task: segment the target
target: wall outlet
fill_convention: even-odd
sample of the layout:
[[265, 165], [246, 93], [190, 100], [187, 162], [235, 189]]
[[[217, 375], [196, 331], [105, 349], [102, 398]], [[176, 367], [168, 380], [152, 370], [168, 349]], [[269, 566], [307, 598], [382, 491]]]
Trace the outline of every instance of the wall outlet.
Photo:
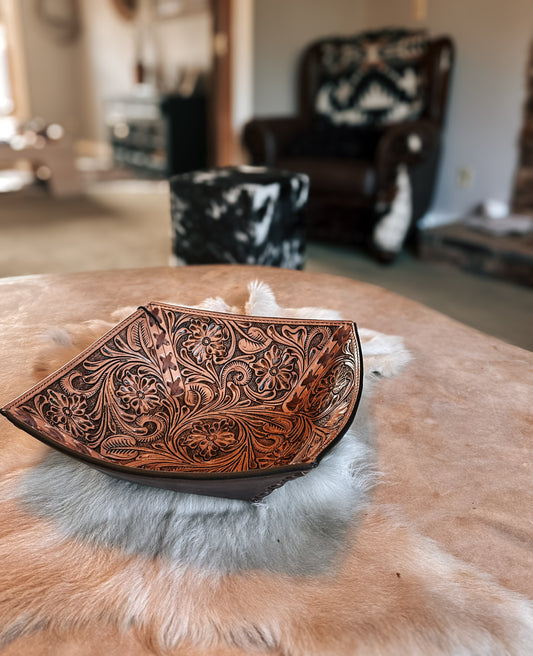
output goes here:
[[474, 169], [468, 166], [464, 166], [457, 169], [457, 184], [459, 187], [464, 189], [472, 187], [474, 178]]

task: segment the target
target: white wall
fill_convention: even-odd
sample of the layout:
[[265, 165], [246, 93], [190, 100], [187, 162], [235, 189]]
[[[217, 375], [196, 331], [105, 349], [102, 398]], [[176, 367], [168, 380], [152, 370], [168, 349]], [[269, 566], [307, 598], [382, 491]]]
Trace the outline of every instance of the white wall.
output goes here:
[[304, 47], [314, 39], [332, 34], [354, 33], [364, 28], [366, 23], [366, 0], [255, 0], [254, 33], [254, 111], [256, 115], [282, 114], [294, 111], [296, 104], [296, 79], [297, 61]]
[[61, 44], [57, 42], [47, 26], [40, 22], [36, 13], [34, 0], [18, 0], [18, 17], [27, 78], [28, 116], [39, 116], [49, 122], [57, 122], [63, 125], [69, 133], [78, 134], [81, 128], [80, 115], [81, 106], [80, 101], [81, 88], [79, 74], [80, 41], [67, 44]]
[[[433, 205], [433, 217], [452, 219], [461, 215], [488, 197], [509, 201], [518, 158], [517, 143], [524, 100], [528, 46], [533, 35], [533, 0], [427, 0], [427, 18], [420, 23], [416, 23], [413, 16], [413, 0], [269, 0], [255, 0], [254, 115], [288, 114], [294, 110], [296, 86], [295, 74], [298, 58], [302, 50], [312, 39], [334, 33], [349, 34], [365, 29], [389, 26], [424, 26], [434, 35], [445, 34], [451, 35], [457, 47], [457, 61], [452, 86], [448, 115], [446, 137], [438, 184]], [[474, 173], [472, 186], [461, 189], [457, 182], [457, 169], [465, 166], [471, 167]]]
[[83, 138], [91, 140], [105, 140], [104, 115], [106, 98], [128, 93], [134, 85], [134, 64], [135, 58], [134, 23], [121, 18], [108, 0], [82, 0], [81, 5], [83, 28], [80, 74], [83, 82]]

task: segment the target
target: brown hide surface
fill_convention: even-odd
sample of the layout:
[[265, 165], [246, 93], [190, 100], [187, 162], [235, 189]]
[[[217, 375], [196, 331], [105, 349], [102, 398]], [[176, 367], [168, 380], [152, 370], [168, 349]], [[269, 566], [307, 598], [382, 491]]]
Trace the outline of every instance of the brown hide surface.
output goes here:
[[[344, 318], [356, 321], [359, 326], [402, 336], [415, 358], [399, 378], [378, 383], [372, 407], [377, 429], [379, 465], [384, 477], [374, 494], [376, 504], [393, 504], [421, 533], [437, 541], [448, 552], [494, 576], [504, 586], [533, 598], [532, 384], [533, 355], [467, 327], [421, 305], [377, 287], [337, 277], [255, 267], [205, 266], [11, 278], [0, 281], [1, 333], [0, 406], [32, 385], [31, 369], [42, 343], [41, 337], [50, 327], [97, 318], [110, 321], [110, 313], [118, 307], [157, 301], [196, 304], [208, 296], [221, 296], [231, 305], [242, 306], [247, 298], [246, 284], [255, 278], [270, 284], [281, 306], [323, 306], [339, 310]], [[2, 656], [36, 655], [85, 656], [102, 653], [146, 656], [150, 653], [139, 646], [131, 636], [120, 637], [101, 633], [65, 641], [45, 633], [18, 640], [2, 652]], [[34, 440], [2, 418], [0, 475], [35, 457]], [[179, 650], [183, 656], [196, 656], [207, 651]], [[224, 656], [241, 652], [221, 650], [208, 653]]]

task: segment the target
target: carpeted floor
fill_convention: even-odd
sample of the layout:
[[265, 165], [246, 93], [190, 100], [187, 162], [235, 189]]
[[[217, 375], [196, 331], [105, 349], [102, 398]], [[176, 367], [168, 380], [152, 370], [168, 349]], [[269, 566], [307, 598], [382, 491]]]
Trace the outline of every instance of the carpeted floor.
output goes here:
[[[85, 271], [99, 269], [130, 268], [166, 265], [170, 254], [170, 230], [168, 188], [166, 183], [125, 180], [95, 184], [82, 198], [57, 201], [50, 197], [43, 188], [27, 188], [19, 192], [0, 194], [0, 277], [40, 273]], [[365, 255], [350, 248], [312, 243], [308, 247], [306, 270], [314, 272], [327, 272], [376, 284], [421, 302], [473, 327], [527, 349], [533, 350], [533, 295], [530, 289], [464, 272], [448, 265], [422, 262], [405, 252], [392, 266], [383, 267]]]
[[94, 185], [90, 192], [79, 198], [56, 200], [40, 188], [27, 188], [20, 192], [0, 195], [0, 277], [38, 273], [68, 272], [167, 265], [170, 252], [170, 235], [168, 187], [166, 182], [157, 183], [131, 180]]

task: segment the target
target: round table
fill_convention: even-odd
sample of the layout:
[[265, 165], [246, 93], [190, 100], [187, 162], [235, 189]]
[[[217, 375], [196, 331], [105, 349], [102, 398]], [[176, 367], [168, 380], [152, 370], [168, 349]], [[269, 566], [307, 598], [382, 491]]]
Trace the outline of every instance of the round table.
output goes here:
[[[244, 306], [248, 282], [258, 279], [270, 284], [281, 306], [321, 306], [333, 308], [362, 327], [402, 336], [415, 358], [397, 379], [383, 380], [377, 386], [371, 406], [377, 431], [378, 464], [384, 479], [373, 494], [377, 503], [392, 503], [424, 534], [439, 542], [445, 550], [493, 575], [503, 586], [533, 597], [533, 514], [531, 414], [533, 354], [472, 329], [424, 306], [375, 286], [334, 276], [249, 266], [191, 266], [187, 267], [113, 271], [63, 275], [40, 275], [0, 280], [1, 331], [0, 406], [32, 385], [31, 367], [43, 335], [49, 328], [96, 318], [110, 320], [110, 313], [119, 307], [143, 305], [150, 301], [166, 301], [182, 304], [196, 304], [208, 296], [221, 296], [231, 305]], [[4, 420], [2, 424], [2, 448], [5, 454], [16, 454], [30, 437]]]

